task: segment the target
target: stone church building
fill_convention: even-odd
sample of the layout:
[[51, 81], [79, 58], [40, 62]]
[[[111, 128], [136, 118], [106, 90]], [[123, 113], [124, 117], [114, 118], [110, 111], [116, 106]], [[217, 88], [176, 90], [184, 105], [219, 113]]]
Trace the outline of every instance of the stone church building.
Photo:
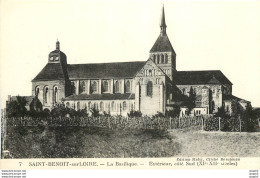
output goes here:
[[141, 111], [143, 115], [153, 115], [159, 112], [164, 113], [178, 104], [181, 108], [181, 114], [185, 114], [187, 107], [183, 104], [182, 99], [190, 95], [191, 90], [195, 96], [195, 102], [196, 106], [191, 113], [196, 115], [216, 113], [218, 107], [225, 106], [226, 110], [230, 112], [231, 106], [231, 101], [235, 100], [244, 106], [250, 102], [236, 97], [232, 95], [232, 84], [226, 76], [219, 70], [199, 71], [177, 71], [176, 66], [176, 54], [171, 44], [166, 32], [165, 14], [163, 7], [160, 28], [160, 34], [151, 49], [149, 57], [146, 61], [107, 63], [68, 64], [66, 54], [61, 51], [59, 41], [57, 41], [55, 50], [49, 53], [47, 64], [32, 81], [32, 95], [37, 96], [42, 103], [43, 107], [50, 109], [57, 103], [64, 103], [66, 107], [77, 109], [75, 110], [84, 109], [90, 111], [91, 108], [95, 108], [102, 112], [104, 111], [113, 115], [125, 115], [132, 110]]

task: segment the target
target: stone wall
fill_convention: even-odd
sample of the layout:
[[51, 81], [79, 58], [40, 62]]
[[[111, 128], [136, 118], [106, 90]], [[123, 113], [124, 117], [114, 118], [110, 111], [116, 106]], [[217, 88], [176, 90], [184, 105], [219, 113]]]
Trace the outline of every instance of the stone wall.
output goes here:
[[135, 101], [133, 100], [80, 100], [76, 101], [66, 101], [64, 102], [65, 106], [71, 108], [76, 109], [74, 110], [86, 109], [89, 114], [91, 114], [91, 109], [94, 108], [98, 110], [99, 110], [100, 113], [107, 112], [105, 113], [109, 113], [112, 115], [120, 115], [125, 116], [132, 110], [134, 110], [135, 106]]
[[[201, 96], [201, 103], [201, 107], [209, 107], [209, 114], [217, 112], [219, 107], [221, 107], [223, 102], [222, 99], [222, 87], [224, 86], [218, 85], [177, 85], [177, 86], [183, 93], [185, 95], [189, 96], [189, 92], [191, 87], [192, 87], [194, 92], [195, 92], [197, 98], [200, 98], [200, 97], [197, 96]], [[203, 88], [205, 92], [203, 94]], [[196, 102], [198, 102], [197, 100]], [[205, 93], [206, 92], [208, 93]]]
[[[57, 81], [42, 81], [32, 82], [32, 96], [35, 96], [36, 94], [36, 89], [39, 88], [39, 90], [38, 97], [40, 101], [41, 101], [43, 105], [43, 109], [48, 108], [50, 110], [54, 103], [54, 88], [57, 87], [57, 97], [58, 101], [56, 102], [61, 102], [62, 98], [65, 98], [65, 81], [63, 80], [59, 80], [61, 81], [55, 80]], [[44, 92], [47, 87], [48, 89], [48, 93], [46, 97], [47, 98], [47, 102], [44, 100], [45, 92]]]
[[[112, 93], [126, 93], [125, 89], [125, 85], [128, 80], [130, 83], [130, 93], [134, 93], [135, 89], [134, 85], [134, 82], [132, 78], [128, 78], [124, 79], [125, 78], [113, 79], [107, 79], [103, 78], [105, 79], [89, 79], [75, 80], [71, 80], [72, 83], [73, 81], [75, 88], [75, 94], [77, 95], [82, 93], [87, 94], [91, 94], [91, 86], [95, 81], [97, 84], [97, 91], [95, 92], [96, 94], [109, 93], [114, 94]], [[104, 92], [102, 89], [103, 89], [103, 82], [106, 81], [108, 82], [108, 90]], [[119, 84], [119, 91], [117, 92], [115, 90], [115, 85], [117, 81]], [[82, 82], [86, 83], [85, 84], [85, 90], [80, 89], [81, 86], [82, 88]]]

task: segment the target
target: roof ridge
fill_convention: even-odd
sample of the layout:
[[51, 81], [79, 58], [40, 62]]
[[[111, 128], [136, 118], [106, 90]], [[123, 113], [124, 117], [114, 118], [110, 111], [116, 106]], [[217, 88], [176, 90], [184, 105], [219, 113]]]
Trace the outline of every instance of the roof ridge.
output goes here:
[[129, 63], [137, 63], [137, 62], [141, 63], [145, 63], [147, 61], [130, 61], [126, 62], [114, 62], [100, 63], [88, 63], [74, 64], [66, 64], [69, 65], [81, 65], [94, 64], [116, 64]]

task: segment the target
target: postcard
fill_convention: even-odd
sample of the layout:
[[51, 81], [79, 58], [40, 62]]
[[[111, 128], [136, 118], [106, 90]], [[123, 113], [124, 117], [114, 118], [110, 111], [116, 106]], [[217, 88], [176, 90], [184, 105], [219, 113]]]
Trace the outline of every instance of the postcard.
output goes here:
[[259, 91], [260, 63], [259, 41], [260, 37], [260, 2], [256, 1], [109, 1], [102, 0], [96, 1], [65, 1], [61, 0], [49, 1], [38, 0], [34, 1], [1, 0], [0, 38], [1, 118], [1, 154], [0, 167], [4, 170], [20, 170], [20, 174], [26, 169], [256, 169], [260, 169], [260, 95]]

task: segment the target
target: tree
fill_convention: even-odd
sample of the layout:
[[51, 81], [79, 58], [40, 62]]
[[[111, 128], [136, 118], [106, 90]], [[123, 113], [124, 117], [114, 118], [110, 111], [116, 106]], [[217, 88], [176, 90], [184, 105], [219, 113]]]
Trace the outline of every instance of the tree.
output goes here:
[[67, 115], [67, 114], [71, 117], [88, 117], [88, 114], [86, 110], [85, 109], [79, 110], [75, 111], [77, 110], [71, 108], [65, 107], [66, 106], [62, 103], [57, 103], [54, 107], [53, 105], [51, 112], [50, 112], [52, 117], [63, 117]]
[[43, 107], [41, 101], [38, 99], [37, 94], [33, 99], [31, 103], [30, 104], [30, 111], [38, 111], [36, 112], [42, 111]]
[[230, 117], [224, 107], [223, 106], [217, 109], [219, 110], [215, 113], [215, 117], [227, 118], [231, 118]]
[[25, 116], [27, 112], [26, 105], [28, 102], [25, 97], [17, 96], [16, 98], [18, 99], [14, 100], [8, 102], [6, 110], [7, 110], [7, 116], [10, 117], [23, 117]]
[[242, 117], [246, 131], [250, 132], [254, 132], [258, 130], [258, 114], [257, 110], [253, 109], [251, 105], [249, 105], [245, 108], [247, 109], [243, 112]]
[[90, 112], [91, 112], [93, 117], [97, 117], [101, 114], [99, 114], [99, 110], [93, 107], [94, 108], [91, 108]]
[[129, 114], [128, 112], [127, 114], [129, 118], [137, 117], [141, 117], [142, 115], [141, 111], [135, 111], [131, 110]]
[[174, 118], [175, 117], [179, 117], [180, 113], [180, 107], [179, 106], [175, 106], [174, 105], [173, 110], [168, 110], [170, 111], [166, 110], [165, 116], [166, 114], [166, 117], [170, 117]]
[[238, 101], [234, 100], [231, 100], [231, 109], [232, 113], [231, 111], [231, 116], [237, 117], [243, 113], [244, 111], [244, 110], [241, 105], [240, 105]]
[[194, 92], [192, 87], [190, 87], [189, 95], [190, 96], [186, 98], [185, 104], [188, 109], [188, 114], [190, 114], [191, 110], [196, 107], [195, 101], [196, 99], [196, 94]]
[[51, 110], [51, 116], [54, 117], [61, 117], [59, 116], [63, 117], [67, 114], [68, 114], [70, 109], [64, 106], [66, 105], [62, 104], [59, 104], [59, 103], [55, 105], [54, 105]]

